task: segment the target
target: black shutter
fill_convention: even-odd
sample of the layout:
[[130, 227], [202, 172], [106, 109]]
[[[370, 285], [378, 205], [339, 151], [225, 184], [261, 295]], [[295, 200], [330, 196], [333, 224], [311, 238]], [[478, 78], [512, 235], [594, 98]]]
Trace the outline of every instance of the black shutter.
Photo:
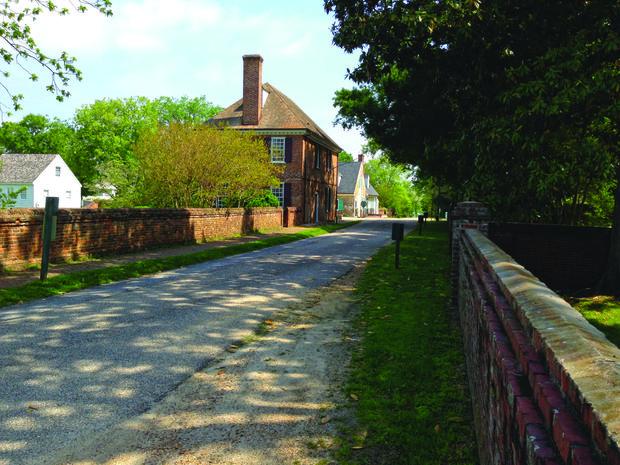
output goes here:
[[292, 138], [290, 137], [286, 137], [285, 140], [285, 162], [289, 164], [292, 160]]
[[331, 198], [331, 190], [329, 187], [325, 187], [325, 210], [328, 214], [330, 210]]
[[264, 140], [265, 145], [267, 149], [267, 151], [270, 157], [271, 157], [271, 150], [270, 152], [271, 144], [271, 137], [265, 137]]
[[291, 205], [291, 187], [290, 183], [284, 183], [283, 203], [282, 207], [287, 207]]

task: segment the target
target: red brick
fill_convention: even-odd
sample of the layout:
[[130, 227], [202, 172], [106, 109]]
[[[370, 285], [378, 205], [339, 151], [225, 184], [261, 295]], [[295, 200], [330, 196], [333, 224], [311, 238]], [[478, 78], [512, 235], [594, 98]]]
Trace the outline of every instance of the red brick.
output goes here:
[[528, 397], [517, 397], [516, 402], [516, 417], [520, 440], [525, 440], [526, 427], [529, 425], [543, 425], [543, 420], [532, 399]]
[[562, 410], [555, 412], [553, 420], [553, 438], [561, 458], [567, 463], [573, 446], [586, 446], [588, 443], [587, 437], [583, 433], [579, 425], [569, 412], [565, 410]]
[[599, 465], [599, 462], [595, 458], [592, 451], [589, 447], [573, 447], [571, 454], [571, 465]]
[[[217, 236], [223, 236], [248, 232], [254, 228], [275, 228], [281, 226], [282, 216], [282, 209], [259, 209], [245, 216], [243, 210], [233, 209], [227, 212], [213, 209], [125, 209], [91, 210], [72, 209], [60, 211], [57, 239], [52, 245], [52, 260], [57, 261], [86, 254], [102, 254], [138, 250], [163, 244], [186, 243], [205, 240]], [[34, 209], [22, 209], [18, 211], [0, 212], [0, 243], [9, 244], [0, 249], [0, 261], [5, 265], [16, 266], [38, 261], [41, 253], [41, 211]], [[5, 221], [20, 214], [21, 222], [18, 227], [14, 221]]]

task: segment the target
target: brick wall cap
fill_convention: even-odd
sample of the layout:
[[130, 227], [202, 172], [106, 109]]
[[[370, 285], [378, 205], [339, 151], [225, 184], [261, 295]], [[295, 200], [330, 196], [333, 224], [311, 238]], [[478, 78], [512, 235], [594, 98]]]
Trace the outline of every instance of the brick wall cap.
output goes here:
[[[613, 448], [620, 450], [620, 349], [610, 342], [603, 333], [588, 323], [582, 315], [486, 237], [477, 230], [467, 230], [464, 236], [466, 241], [487, 265], [503, 293], [512, 304], [518, 317], [533, 340], [541, 341], [542, 347], [537, 348], [544, 354], [548, 366], [560, 365], [565, 372], [571, 389], [578, 393], [578, 397], [591, 406], [595, 421], [602, 425]], [[601, 398], [600, 391], [606, 391], [606, 398]]]

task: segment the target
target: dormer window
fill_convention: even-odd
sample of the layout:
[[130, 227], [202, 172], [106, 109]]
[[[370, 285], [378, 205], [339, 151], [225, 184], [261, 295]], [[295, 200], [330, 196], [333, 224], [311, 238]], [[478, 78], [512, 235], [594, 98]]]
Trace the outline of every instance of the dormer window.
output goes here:
[[270, 148], [271, 155], [271, 163], [285, 163], [285, 137], [271, 137], [271, 150]]
[[61, 168], [60, 166], [56, 166], [55, 169], [55, 174], [56, 176], [60, 176], [61, 174]]

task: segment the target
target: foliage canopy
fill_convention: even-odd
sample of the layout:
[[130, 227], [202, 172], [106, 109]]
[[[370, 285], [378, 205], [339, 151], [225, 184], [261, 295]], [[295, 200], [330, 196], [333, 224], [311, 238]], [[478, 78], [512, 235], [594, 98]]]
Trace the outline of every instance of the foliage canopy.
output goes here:
[[134, 150], [140, 169], [141, 190], [145, 204], [155, 207], [182, 208], [191, 207], [213, 207], [218, 197], [226, 199], [229, 206], [245, 206], [270, 187], [280, 183], [277, 177], [281, 169], [278, 165], [272, 164], [264, 141], [248, 133], [225, 129], [220, 129], [205, 125], [184, 125], [173, 123], [168, 126], [163, 126], [154, 132], [143, 132]]
[[[348, 51], [361, 50], [359, 65], [348, 75], [359, 87], [338, 92], [336, 98], [342, 125], [360, 127], [387, 151], [394, 160], [419, 166], [421, 172], [455, 188], [456, 197], [474, 196], [514, 219], [576, 223], [587, 221], [597, 214], [593, 205], [612, 196], [618, 152], [620, 74], [617, 58], [620, 52], [619, 3], [614, 1], [588, 2], [505, 2], [415, 1], [385, 0], [381, 1], [327, 0], [324, 7], [335, 14], [334, 42]], [[598, 214], [609, 219], [610, 209], [606, 206]]]
[[359, 86], [338, 92], [335, 99], [343, 126], [358, 126], [389, 153], [393, 160], [418, 166], [421, 175], [434, 178], [439, 185], [449, 185], [455, 201], [467, 196], [490, 204], [496, 216], [513, 220], [573, 223], [613, 223], [615, 233], [609, 262], [616, 293], [620, 286], [620, 152], [618, 132], [620, 124], [620, 6], [616, 0], [590, 2], [488, 1], [380, 0], [325, 0], [325, 9], [334, 14], [334, 43], [348, 51], [360, 50], [360, 62], [348, 75]]
[[99, 100], [78, 109], [71, 121], [51, 120], [41, 115], [28, 115], [18, 122], [4, 122], [0, 128], [0, 146], [4, 152], [17, 153], [58, 153], [63, 157], [83, 185], [85, 194], [114, 194], [119, 205], [128, 206], [135, 205], [135, 183], [138, 169], [133, 149], [140, 133], [144, 131], [156, 131], [159, 126], [174, 123], [205, 123], [221, 109], [211, 103], [204, 96], [193, 98], [177, 98], [163, 97], [152, 99], [141, 97]]

